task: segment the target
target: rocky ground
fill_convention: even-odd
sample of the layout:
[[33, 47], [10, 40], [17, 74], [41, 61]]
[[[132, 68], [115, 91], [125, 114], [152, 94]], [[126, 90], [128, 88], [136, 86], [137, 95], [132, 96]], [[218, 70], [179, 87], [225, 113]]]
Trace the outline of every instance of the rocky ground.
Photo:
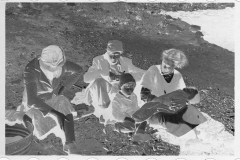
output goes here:
[[[202, 111], [207, 113], [213, 118], [221, 122], [225, 125], [227, 131], [234, 134], [234, 53], [215, 45], [205, 41], [196, 27], [190, 25], [180, 19], [175, 19], [165, 14], [161, 14], [162, 10], [177, 11], [177, 10], [192, 11], [198, 9], [222, 9], [226, 7], [233, 7], [234, 3], [216, 4], [205, 4], [201, 3], [187, 4], [182, 3], [174, 4], [155, 3], [148, 4], [142, 3], [138, 4], [132, 3], [80, 3], [76, 4], [72, 3], [60, 3], [56, 4], [44, 3], [22, 3], [20, 7], [18, 3], [8, 3], [6, 7], [6, 101], [5, 109], [15, 109], [21, 102], [23, 88], [22, 75], [25, 66], [31, 59], [40, 54], [42, 49], [48, 45], [55, 44], [64, 48], [68, 59], [82, 66], [86, 72], [92, 62], [92, 58], [105, 52], [107, 42], [111, 39], [117, 39], [123, 41], [125, 50], [124, 56], [132, 58], [134, 65], [146, 70], [152, 65], [160, 63], [160, 54], [163, 50], [171, 48], [176, 48], [185, 52], [190, 62], [189, 66], [179, 71], [183, 74], [186, 85], [196, 86], [201, 91], [202, 101], [197, 107]], [[109, 126], [104, 129], [103, 125], [99, 123], [97, 117], [91, 116], [75, 121], [75, 127], [77, 140], [82, 146], [83, 153], [89, 155], [179, 155], [179, 146], [168, 144], [160, 140], [154, 140], [144, 143], [139, 144], [129, 141], [128, 135], [113, 132]], [[61, 149], [62, 145], [60, 139], [51, 135], [44, 140], [40, 141], [34, 138], [33, 149], [28, 153], [34, 155], [65, 154]], [[74, 98], [75, 93], [82, 90], [78, 88], [74, 87], [69, 91], [65, 91], [65, 95], [70, 99]], [[87, 85], [80, 79], [77, 85], [82, 86]]]

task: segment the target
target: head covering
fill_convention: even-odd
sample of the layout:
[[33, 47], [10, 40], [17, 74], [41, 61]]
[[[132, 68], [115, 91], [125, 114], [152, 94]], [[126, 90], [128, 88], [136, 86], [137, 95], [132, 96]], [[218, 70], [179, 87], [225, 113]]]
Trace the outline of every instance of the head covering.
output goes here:
[[114, 53], [112, 52], [118, 52], [122, 53], [123, 51], [123, 45], [121, 41], [115, 40], [110, 40], [107, 45], [107, 51]]
[[65, 54], [63, 52], [61, 48], [55, 45], [51, 45], [47, 47], [42, 50], [41, 56], [40, 58], [44, 64], [54, 67], [57, 67], [61, 62], [65, 61]]
[[136, 82], [134, 78], [131, 74], [127, 73], [123, 73], [120, 77], [119, 84], [120, 89], [122, 86], [123, 85], [126, 83], [131, 82], [137, 83]]

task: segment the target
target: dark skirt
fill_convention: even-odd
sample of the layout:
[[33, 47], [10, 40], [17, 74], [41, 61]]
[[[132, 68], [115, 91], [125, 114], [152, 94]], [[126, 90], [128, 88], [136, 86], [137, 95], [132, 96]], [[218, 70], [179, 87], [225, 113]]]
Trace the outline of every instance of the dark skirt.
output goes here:
[[149, 123], [152, 124], [158, 124], [164, 126], [167, 130], [170, 133], [178, 137], [182, 136], [190, 131], [200, 124], [206, 121], [207, 120], [199, 110], [198, 112], [198, 109], [191, 105], [185, 106], [176, 112], [174, 113], [159, 112], [155, 114], [149, 118]]

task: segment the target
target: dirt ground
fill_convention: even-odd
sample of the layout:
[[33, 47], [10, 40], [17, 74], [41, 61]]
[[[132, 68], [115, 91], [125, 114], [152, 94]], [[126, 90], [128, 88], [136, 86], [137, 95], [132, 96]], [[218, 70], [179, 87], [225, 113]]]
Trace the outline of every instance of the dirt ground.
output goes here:
[[[234, 135], [234, 53], [213, 44], [208, 43], [200, 36], [189, 29], [190, 25], [178, 19], [174, 19], [161, 13], [162, 6], [158, 4], [108, 3], [91, 3], [93, 4], [81, 3], [76, 4], [70, 3], [61, 3], [57, 4], [43, 3], [23, 3], [21, 7], [17, 7], [18, 3], [8, 3], [6, 7], [6, 100], [5, 109], [14, 109], [21, 104], [23, 87], [22, 76], [25, 65], [36, 56], [40, 54], [42, 49], [48, 45], [55, 44], [64, 48], [67, 58], [83, 67], [85, 71], [91, 66], [93, 57], [100, 55], [105, 53], [107, 42], [111, 39], [117, 39], [122, 41], [124, 45], [124, 56], [132, 58], [134, 65], [146, 70], [152, 65], [160, 63], [160, 54], [163, 50], [171, 48], [176, 48], [185, 52], [189, 60], [189, 66], [179, 71], [183, 74], [186, 85], [195, 86], [201, 91], [202, 99], [200, 104], [196, 105], [200, 110], [207, 113], [213, 118], [221, 122], [225, 125], [227, 131]], [[121, 134], [112, 131], [110, 126], [104, 129], [103, 125], [99, 123], [97, 117], [90, 116], [85, 118], [75, 121], [75, 130], [78, 143], [82, 145], [82, 152], [86, 155], [179, 155], [179, 146], [168, 144], [160, 140], [153, 140], [145, 143], [137, 144], [130, 141], [127, 134]], [[29, 153], [31, 155], [61, 155], [66, 154], [61, 150], [62, 146], [60, 139], [51, 134], [44, 140], [40, 141], [34, 137], [33, 148]], [[66, 91], [65, 94], [70, 100], [74, 97], [75, 93], [82, 91], [74, 86], [70, 91]], [[81, 78], [77, 85], [82, 86], [87, 86]], [[219, 5], [218, 8], [224, 8], [224, 5]], [[186, 6], [185, 9], [194, 10]]]

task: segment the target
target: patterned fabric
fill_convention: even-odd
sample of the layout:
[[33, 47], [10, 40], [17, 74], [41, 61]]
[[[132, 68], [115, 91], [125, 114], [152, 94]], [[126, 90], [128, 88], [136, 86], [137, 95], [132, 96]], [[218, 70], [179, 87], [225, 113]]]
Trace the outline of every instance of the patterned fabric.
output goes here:
[[[45, 135], [46, 134], [57, 125], [57, 123], [56, 119], [53, 119], [48, 113], [45, 117], [39, 110], [35, 108], [30, 108], [27, 112], [26, 114], [31, 118], [34, 126], [34, 132], [37, 137], [41, 137]], [[45, 102], [47, 104], [54, 109], [64, 114], [65, 115], [71, 114], [74, 110], [75, 111], [71, 104], [66, 97], [62, 96], [55, 96]]]

